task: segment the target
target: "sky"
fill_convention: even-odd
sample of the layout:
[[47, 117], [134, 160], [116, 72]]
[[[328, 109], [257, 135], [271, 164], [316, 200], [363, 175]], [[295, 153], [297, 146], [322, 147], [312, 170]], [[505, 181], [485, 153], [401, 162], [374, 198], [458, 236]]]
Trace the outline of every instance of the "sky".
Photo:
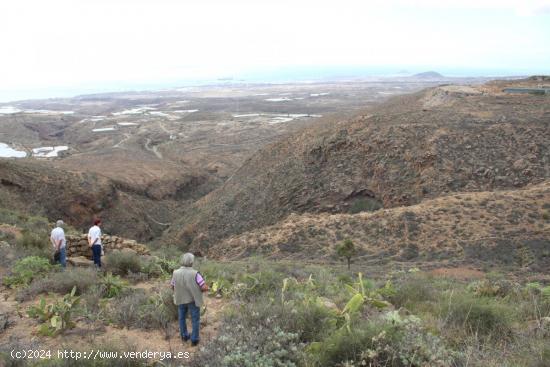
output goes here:
[[356, 0], [194, 0], [0, 0], [0, 101], [26, 98], [53, 97], [72, 92], [130, 88], [134, 85], [168, 85], [188, 79], [195, 80], [246, 75], [289, 68], [306, 69], [328, 67], [397, 70], [434, 70], [442, 72], [475, 72], [499, 75], [550, 74], [550, 0], [419, 0], [415, 1], [395, 0], [376, 1]]

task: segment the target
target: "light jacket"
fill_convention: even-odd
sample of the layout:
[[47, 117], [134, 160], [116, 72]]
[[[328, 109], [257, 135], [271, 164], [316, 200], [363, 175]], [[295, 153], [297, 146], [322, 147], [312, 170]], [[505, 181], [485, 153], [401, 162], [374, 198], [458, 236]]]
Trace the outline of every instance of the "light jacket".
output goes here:
[[174, 302], [176, 305], [192, 303], [194, 302], [197, 307], [201, 307], [203, 303], [203, 296], [200, 288], [196, 281], [197, 271], [190, 267], [182, 267], [174, 271], [172, 279], [174, 287]]

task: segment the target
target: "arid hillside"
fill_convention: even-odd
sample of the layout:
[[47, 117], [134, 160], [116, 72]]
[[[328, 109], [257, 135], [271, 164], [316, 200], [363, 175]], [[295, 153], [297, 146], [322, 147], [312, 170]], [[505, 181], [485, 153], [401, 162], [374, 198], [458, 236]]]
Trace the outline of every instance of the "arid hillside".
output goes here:
[[179, 218], [198, 200], [224, 183], [257, 150], [311, 125], [334, 120], [333, 116], [351, 116], [360, 108], [378, 103], [392, 95], [415, 92], [436, 82], [404, 78], [337, 83], [254, 85], [234, 83], [160, 91], [124, 92], [42, 100], [17, 101], [0, 105], [0, 206], [32, 215], [45, 215], [51, 222], [61, 217], [74, 226], [85, 230], [94, 215], [103, 217], [105, 229], [111, 233], [147, 241], [159, 238], [169, 225]]
[[273, 224], [293, 213], [351, 213], [418, 204], [424, 200], [461, 192], [476, 192], [517, 189], [545, 181], [550, 177], [550, 99], [546, 96], [504, 93], [502, 88], [516, 84], [536, 86], [541, 81], [533, 79], [517, 82], [488, 83], [482, 86], [440, 86], [410, 95], [396, 97], [349, 120], [318, 124], [262, 149], [245, 163], [224, 185], [196, 203], [193, 209], [165, 233], [166, 241], [188, 241], [195, 248], [204, 248], [230, 236]]
[[429, 200], [413, 206], [384, 209], [371, 213], [345, 214], [292, 214], [279, 223], [234, 236], [224, 241], [209, 254], [219, 258], [242, 258], [254, 255], [260, 255], [274, 259], [315, 260], [331, 261], [335, 259], [335, 246], [345, 238], [351, 239], [358, 249], [357, 261], [375, 262], [404, 261], [444, 263], [455, 265], [505, 265], [527, 267], [535, 271], [545, 271], [550, 265], [550, 180], [545, 183], [518, 190], [456, 194]]
[[84, 230], [89, 226], [94, 217], [102, 217], [107, 233], [115, 233], [142, 240], [148, 240], [161, 233], [166, 227], [165, 222], [169, 222], [175, 218], [179, 212], [210, 190], [212, 183], [207, 176], [195, 176], [183, 174], [169, 181], [164, 182], [160, 180], [139, 190], [131, 186], [94, 173], [73, 172], [58, 169], [48, 162], [39, 162], [28, 160], [0, 160], [0, 200], [2, 208], [10, 209], [34, 215], [41, 215], [54, 220], [61, 218], [76, 228]]

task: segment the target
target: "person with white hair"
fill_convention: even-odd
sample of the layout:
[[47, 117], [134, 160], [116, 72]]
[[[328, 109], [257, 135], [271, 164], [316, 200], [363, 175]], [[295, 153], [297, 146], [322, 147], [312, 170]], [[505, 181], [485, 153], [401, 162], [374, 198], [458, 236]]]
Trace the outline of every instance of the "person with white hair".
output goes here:
[[56, 227], [51, 232], [50, 240], [53, 246], [54, 252], [54, 261], [60, 263], [63, 269], [67, 268], [66, 267], [66, 243], [65, 234], [63, 229], [64, 223], [61, 219], [56, 222]]
[[[202, 292], [208, 291], [208, 286], [200, 273], [196, 270], [192, 268], [194, 261], [194, 255], [191, 253], [185, 253], [181, 258], [181, 267], [174, 271], [170, 284], [174, 292], [174, 302], [178, 307], [178, 314], [180, 330], [180, 338], [185, 342], [191, 340], [193, 347], [199, 344], [200, 313], [200, 309], [203, 304], [203, 297]], [[190, 313], [192, 325], [192, 331], [190, 336], [187, 330], [186, 317], [188, 312]]]

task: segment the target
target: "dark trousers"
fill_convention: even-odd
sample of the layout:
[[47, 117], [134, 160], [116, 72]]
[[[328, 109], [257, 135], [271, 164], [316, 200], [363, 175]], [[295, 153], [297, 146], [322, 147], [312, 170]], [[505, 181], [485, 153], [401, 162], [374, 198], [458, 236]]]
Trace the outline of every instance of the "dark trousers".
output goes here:
[[64, 247], [60, 249], [59, 261], [63, 269], [67, 268], [66, 267], [66, 247]]
[[193, 303], [189, 303], [187, 304], [182, 304], [178, 305], [178, 311], [180, 331], [180, 335], [183, 337], [189, 337], [186, 324], [186, 320], [187, 312], [189, 311], [191, 316], [192, 328], [192, 332], [190, 338], [192, 342], [199, 342], [200, 312], [200, 307], [198, 307]]
[[98, 244], [92, 246], [92, 250], [93, 260], [95, 266], [100, 268], [101, 266], [101, 254], [102, 246]]

